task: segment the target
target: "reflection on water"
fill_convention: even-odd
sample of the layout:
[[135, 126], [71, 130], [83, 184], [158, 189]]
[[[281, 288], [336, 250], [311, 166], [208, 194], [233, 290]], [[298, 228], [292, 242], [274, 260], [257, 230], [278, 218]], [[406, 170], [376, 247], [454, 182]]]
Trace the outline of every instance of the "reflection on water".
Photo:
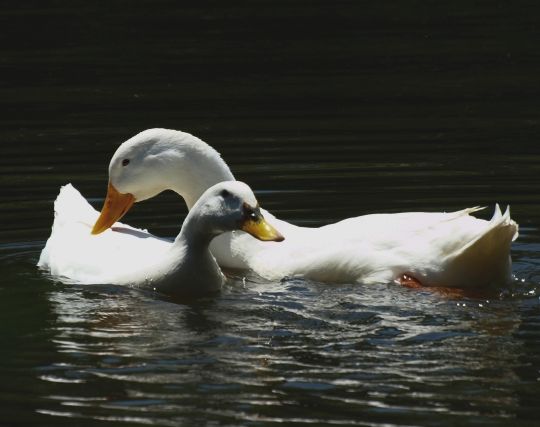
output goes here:
[[525, 367], [521, 359], [527, 350], [514, 337], [522, 328], [519, 310], [528, 301], [496, 300], [447, 300], [390, 285], [366, 289], [350, 286], [329, 287], [295, 280], [279, 283], [231, 282], [218, 298], [179, 305], [150, 293], [111, 287], [57, 287], [48, 292], [49, 303], [56, 319], [50, 326], [51, 340], [56, 349], [56, 359], [35, 369], [36, 376], [49, 385], [36, 411], [41, 414], [79, 419], [113, 420], [170, 425], [184, 421], [230, 423], [250, 420], [268, 424], [288, 420], [299, 422], [345, 422], [360, 412], [364, 422], [407, 424], [436, 422], [443, 413], [449, 422], [484, 420], [494, 424], [520, 415], [523, 403], [517, 390], [534, 377], [522, 379], [524, 372], [538, 376], [531, 365]]
[[174, 425], [243, 424], [271, 425], [278, 423], [305, 424], [422, 425], [475, 423], [497, 425], [535, 419], [540, 377], [540, 311], [532, 248], [526, 245], [516, 251], [514, 270], [531, 275], [524, 283], [521, 279], [494, 299], [447, 298], [437, 294], [407, 289], [393, 284], [365, 287], [354, 285], [329, 286], [295, 279], [268, 283], [238, 276], [232, 278], [219, 296], [195, 301], [174, 301], [154, 293], [124, 287], [63, 285], [42, 277], [35, 268], [39, 247], [21, 244], [4, 246], [1, 260], [5, 276], [1, 289], [4, 306], [0, 328], [4, 350], [1, 356], [2, 376], [17, 379], [0, 385], [6, 408], [3, 415], [6, 422], [45, 425], [84, 425], [105, 420], [114, 423]]

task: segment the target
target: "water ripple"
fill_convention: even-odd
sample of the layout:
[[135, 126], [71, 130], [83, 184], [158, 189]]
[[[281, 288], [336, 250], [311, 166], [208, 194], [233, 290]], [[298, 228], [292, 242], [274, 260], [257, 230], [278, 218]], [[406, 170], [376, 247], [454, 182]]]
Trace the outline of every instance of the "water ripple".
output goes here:
[[[258, 420], [264, 423], [314, 423], [323, 418], [327, 424], [356, 424], [351, 417], [355, 410], [364, 413], [361, 424], [377, 425], [385, 420], [397, 424], [414, 424], [417, 419], [433, 420], [442, 413], [454, 420], [482, 418], [501, 420], [519, 415], [520, 398], [514, 392], [533, 376], [539, 377], [538, 362], [523, 362], [523, 345], [539, 338], [540, 313], [537, 305], [515, 299], [490, 301], [454, 300], [427, 295], [420, 297], [412, 291], [388, 285], [365, 288], [348, 287], [328, 288], [308, 283], [245, 284], [240, 280], [215, 299], [183, 305], [173, 303], [155, 294], [111, 287], [65, 287], [50, 290], [48, 298], [56, 316], [50, 330], [57, 350], [55, 363], [40, 367], [39, 379], [50, 386], [51, 393], [38, 412], [53, 417], [85, 418], [136, 423], [158, 422], [168, 426], [180, 412], [193, 421], [201, 416], [202, 402], [208, 417], [216, 422], [234, 423], [240, 420]], [[524, 318], [520, 305], [526, 305], [531, 314]], [[275, 417], [277, 407], [284, 416]], [[322, 414], [341, 414], [334, 418]]]

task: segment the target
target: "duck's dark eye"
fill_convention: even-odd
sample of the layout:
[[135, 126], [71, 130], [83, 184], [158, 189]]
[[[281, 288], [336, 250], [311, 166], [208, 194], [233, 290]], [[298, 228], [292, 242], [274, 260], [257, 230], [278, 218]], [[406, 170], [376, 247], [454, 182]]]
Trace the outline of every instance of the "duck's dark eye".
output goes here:
[[244, 218], [255, 222], [259, 222], [262, 218], [262, 215], [258, 206], [254, 208], [245, 203], [244, 202], [243, 208], [244, 214]]
[[126, 159], [128, 158], [122, 160], [122, 166], [126, 166], [130, 163], [130, 159]]
[[225, 189], [221, 191], [220, 195], [224, 198], [228, 198], [230, 196], [230, 192], [227, 190]]

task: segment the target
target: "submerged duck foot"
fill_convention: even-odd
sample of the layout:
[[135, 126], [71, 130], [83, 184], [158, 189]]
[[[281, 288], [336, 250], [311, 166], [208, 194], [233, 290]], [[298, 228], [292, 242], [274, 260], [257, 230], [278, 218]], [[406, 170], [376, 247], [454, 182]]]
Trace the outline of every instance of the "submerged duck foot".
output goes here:
[[394, 280], [396, 283], [405, 287], [412, 289], [426, 291], [444, 296], [450, 298], [468, 298], [481, 299], [490, 298], [498, 294], [495, 291], [486, 289], [467, 289], [443, 286], [432, 286], [424, 285], [420, 280], [409, 274], [403, 274]]

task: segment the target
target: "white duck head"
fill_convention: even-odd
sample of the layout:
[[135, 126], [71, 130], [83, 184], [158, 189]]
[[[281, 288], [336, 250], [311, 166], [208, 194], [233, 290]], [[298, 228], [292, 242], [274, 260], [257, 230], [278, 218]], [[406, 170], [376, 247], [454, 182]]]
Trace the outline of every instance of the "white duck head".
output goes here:
[[183, 197], [190, 210], [206, 189], [219, 182], [234, 180], [232, 173], [217, 151], [198, 138], [188, 133], [166, 129], [148, 129], [138, 134], [121, 144], [113, 155], [109, 167], [109, 182], [107, 196], [100, 216], [91, 233], [99, 234], [111, 226], [125, 214], [134, 203], [151, 198], [165, 190], [171, 189]]
[[194, 244], [208, 245], [213, 238], [227, 231], [242, 230], [262, 241], [284, 241], [283, 236], [268, 223], [264, 219], [254, 194], [248, 185], [239, 181], [225, 181], [217, 184], [206, 190], [190, 211], [186, 219], [181, 232], [177, 239], [185, 239]]

